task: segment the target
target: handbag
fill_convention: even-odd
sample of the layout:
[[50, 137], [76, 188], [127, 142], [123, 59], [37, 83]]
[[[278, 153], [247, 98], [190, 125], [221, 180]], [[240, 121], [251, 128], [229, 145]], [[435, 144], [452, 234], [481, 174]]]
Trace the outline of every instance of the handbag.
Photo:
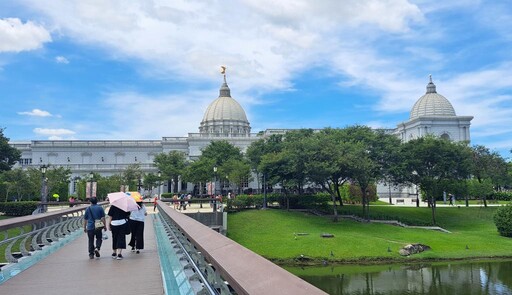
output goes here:
[[131, 234], [131, 228], [129, 223], [127, 219], [126, 222], [121, 226], [123, 226], [122, 230], [125, 235], [127, 235]]
[[[100, 219], [94, 219], [94, 229], [97, 231], [99, 231], [103, 230], [105, 226], [102, 220]], [[90, 207], [88, 208], [91, 215], [91, 217], [92, 217], [95, 218], [94, 217], [91, 210], [90, 211]]]
[[100, 219], [98, 219], [94, 221], [95, 230], [103, 230], [103, 229], [105, 226], [102, 220]]

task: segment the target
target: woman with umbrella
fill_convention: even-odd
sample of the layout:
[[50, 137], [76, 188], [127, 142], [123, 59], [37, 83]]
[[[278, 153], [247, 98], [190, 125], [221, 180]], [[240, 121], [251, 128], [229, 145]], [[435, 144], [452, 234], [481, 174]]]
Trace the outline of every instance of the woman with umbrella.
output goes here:
[[138, 210], [138, 206], [134, 200], [123, 192], [109, 193], [107, 196], [111, 205], [108, 214], [110, 217], [109, 227], [112, 232], [112, 247], [113, 249], [112, 258], [119, 260], [123, 259], [122, 253], [122, 249], [126, 249], [126, 235], [129, 231], [128, 223], [128, 219], [130, 215], [130, 211]]
[[147, 211], [145, 207], [142, 202], [142, 198], [139, 193], [132, 193], [131, 196], [137, 203], [139, 206], [139, 210], [131, 212], [129, 222], [130, 227], [131, 231], [131, 238], [129, 244], [131, 247], [132, 252], [136, 252], [136, 254], [140, 254], [140, 250], [144, 249], [144, 224], [145, 216], [147, 216]]

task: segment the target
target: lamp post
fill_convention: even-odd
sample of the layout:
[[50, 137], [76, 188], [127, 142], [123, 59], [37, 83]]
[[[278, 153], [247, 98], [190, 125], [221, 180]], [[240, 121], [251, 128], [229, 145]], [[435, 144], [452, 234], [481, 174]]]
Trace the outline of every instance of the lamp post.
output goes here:
[[157, 175], [158, 177], [158, 194], [157, 199], [160, 199], [161, 191], [161, 171], [158, 171]]
[[41, 183], [42, 181], [41, 188], [41, 204], [42, 202], [41, 208], [41, 212], [46, 212], [47, 210], [47, 204], [46, 206], [47, 200], [47, 182], [46, 177], [45, 175], [48, 167], [46, 165], [42, 165], [40, 168], [40, 170], [42, 174], [42, 178]]
[[93, 198], [93, 184], [94, 176], [93, 172], [90, 172], [89, 175], [89, 179], [88, 184], [89, 192], [88, 196], [87, 196], [89, 200]]
[[142, 184], [142, 180], [140, 176], [138, 179], [138, 185], [137, 183], [138, 191], [140, 194], [141, 192]]
[[212, 189], [214, 196], [216, 196], [216, 191], [217, 187], [216, 182], [217, 171], [217, 167], [215, 165], [213, 168], [214, 175], [213, 186], [213, 191]]
[[263, 191], [264, 195], [263, 202], [263, 207], [262, 207], [263, 209], [267, 209], [267, 197], [266, 180], [266, 175], [267, 174], [263, 173]]
[[212, 187], [213, 199], [212, 203], [213, 202], [212, 206], [213, 208], [213, 212], [216, 212], [217, 210], [217, 196], [216, 192], [217, 188], [216, 182], [217, 178], [217, 166], [214, 166], [213, 169], [214, 174], [214, 178], [212, 183], [213, 189]]

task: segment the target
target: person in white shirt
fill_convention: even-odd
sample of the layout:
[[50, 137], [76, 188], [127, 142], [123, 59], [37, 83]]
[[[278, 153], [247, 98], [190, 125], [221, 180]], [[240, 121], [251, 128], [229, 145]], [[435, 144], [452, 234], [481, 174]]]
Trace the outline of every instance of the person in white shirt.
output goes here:
[[131, 247], [131, 251], [139, 255], [140, 250], [144, 249], [144, 225], [145, 217], [147, 214], [146, 208], [141, 200], [136, 200], [140, 208], [136, 211], [132, 211], [130, 215], [129, 221], [131, 232], [131, 238], [129, 244]]

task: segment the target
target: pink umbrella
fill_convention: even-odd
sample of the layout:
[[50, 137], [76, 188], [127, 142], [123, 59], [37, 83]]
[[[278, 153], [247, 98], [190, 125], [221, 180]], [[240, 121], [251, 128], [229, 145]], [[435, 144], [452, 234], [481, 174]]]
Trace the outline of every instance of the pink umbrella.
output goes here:
[[128, 196], [126, 193], [122, 192], [116, 192], [112, 193], [109, 193], [107, 196], [111, 205], [116, 207], [126, 212], [135, 211], [139, 209], [139, 206], [138, 206], [133, 198]]

